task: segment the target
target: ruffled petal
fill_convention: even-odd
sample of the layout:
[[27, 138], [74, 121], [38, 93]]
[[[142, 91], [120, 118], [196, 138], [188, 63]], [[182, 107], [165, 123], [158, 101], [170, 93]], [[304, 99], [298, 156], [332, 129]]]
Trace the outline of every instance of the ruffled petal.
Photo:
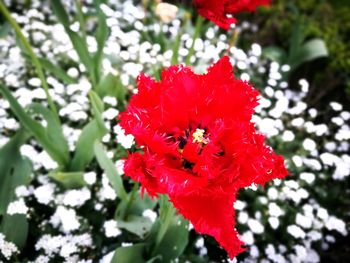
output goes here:
[[235, 199], [235, 192], [224, 194], [204, 194], [200, 192], [197, 192], [190, 195], [170, 195], [170, 200], [181, 214], [186, 218], [191, 221], [196, 231], [202, 234], [206, 234], [214, 237], [217, 241], [228, 253], [231, 259], [232, 258], [244, 251], [243, 244], [239, 237], [234, 225], [235, 219], [234, 221], [235, 213], [233, 207]]

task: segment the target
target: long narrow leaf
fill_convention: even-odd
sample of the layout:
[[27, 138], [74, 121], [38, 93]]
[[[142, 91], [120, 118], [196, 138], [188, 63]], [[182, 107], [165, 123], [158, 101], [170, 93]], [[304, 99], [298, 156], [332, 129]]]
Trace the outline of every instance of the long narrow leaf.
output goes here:
[[100, 129], [95, 119], [93, 119], [84, 127], [81, 133], [77, 142], [76, 149], [74, 156], [70, 165], [70, 171], [80, 171], [85, 170], [87, 165], [90, 163], [94, 156], [93, 142], [97, 139], [101, 140], [104, 135], [105, 135], [106, 131]]
[[67, 152], [61, 151], [57, 147], [54, 141], [49, 138], [45, 128], [39, 123], [31, 118], [25, 111], [22, 107], [12, 95], [10, 91], [4, 86], [0, 84], [0, 89], [5, 97], [8, 101], [10, 105], [12, 110], [21, 123], [36, 139], [39, 143], [56, 162], [61, 166], [65, 167], [68, 162], [69, 157]]
[[106, 18], [105, 14], [103, 12], [100, 7], [100, 1], [95, 1], [96, 8], [97, 10], [98, 26], [97, 28], [95, 37], [97, 42], [97, 47], [98, 45], [97, 51], [94, 57], [95, 65], [95, 70], [96, 78], [97, 82], [99, 82], [101, 73], [101, 66], [103, 55], [103, 53], [104, 47], [109, 35], [109, 29], [107, 25]]
[[62, 69], [48, 60], [44, 58], [39, 58], [39, 60], [42, 65], [47, 71], [51, 72], [54, 76], [67, 84], [73, 84], [77, 82], [76, 80], [71, 77]]
[[98, 162], [105, 172], [109, 180], [109, 181], [117, 194], [123, 201], [127, 201], [127, 194], [124, 188], [123, 183], [121, 177], [117, 172], [115, 165], [113, 163], [108, 157], [103, 148], [102, 144], [97, 141], [95, 141], [94, 146], [94, 151]]
[[25, 215], [11, 215], [7, 214], [7, 210], [9, 203], [15, 199], [15, 189], [19, 186], [24, 185], [28, 185], [31, 179], [32, 169], [32, 165], [30, 161], [20, 155], [20, 148], [22, 144], [26, 142], [29, 137], [29, 134], [21, 128], [11, 140], [4, 146], [0, 150], [0, 225], [0, 232], [4, 234], [7, 240], [13, 242], [20, 248], [24, 246], [26, 242], [28, 231], [28, 223]]
[[54, 143], [54, 147], [55, 147], [57, 151], [68, 158], [69, 154], [69, 148], [68, 143], [65, 137], [64, 136], [62, 129], [60, 125], [53, 116], [52, 112], [50, 111], [42, 105], [37, 103], [34, 103], [30, 105], [30, 109], [35, 113], [37, 113], [43, 116], [47, 123], [46, 132], [47, 138], [50, 142]]
[[92, 58], [88, 50], [86, 41], [77, 33], [71, 30], [69, 26], [70, 26], [69, 17], [65, 9], [60, 0], [51, 0], [51, 6], [59, 21], [63, 24], [64, 28], [70, 39], [72, 44], [80, 59], [83, 64], [84, 64], [90, 75], [91, 80], [94, 88], [96, 85], [96, 79], [94, 63]]

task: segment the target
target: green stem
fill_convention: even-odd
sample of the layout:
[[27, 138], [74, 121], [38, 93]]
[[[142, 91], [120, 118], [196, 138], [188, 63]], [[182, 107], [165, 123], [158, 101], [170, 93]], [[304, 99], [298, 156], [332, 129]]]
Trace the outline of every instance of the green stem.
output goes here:
[[51, 97], [49, 93], [49, 87], [46, 81], [42, 66], [41, 65], [31, 46], [26, 38], [23, 34], [21, 30], [21, 29], [17, 23], [13, 18], [8, 10], [1, 0], [0, 1], [0, 10], [8, 21], [15, 31], [17, 35], [30, 57], [38, 75], [39, 79], [40, 79], [46, 95], [49, 106], [55, 117], [57, 118], [58, 122], [60, 122], [57, 112], [56, 108]]
[[181, 43], [181, 38], [182, 36], [188, 21], [188, 19], [189, 21], [191, 16], [189, 13], [185, 13], [184, 19], [181, 28], [180, 28], [175, 40], [173, 48], [173, 52], [171, 60], [171, 64], [174, 65], [178, 64], [178, 56], [179, 50]]
[[86, 44], [87, 35], [86, 32], [86, 28], [84, 16], [82, 11], [82, 7], [80, 1], [81, 0], [76, 0], [75, 3], [75, 4], [77, 11], [77, 16], [80, 26], [80, 30], [82, 34], [82, 37], [84, 40]]
[[192, 55], [193, 55], [194, 51], [194, 49], [195, 43], [200, 34], [201, 28], [202, 30], [202, 26], [204, 19], [201, 17], [203, 16], [198, 15], [197, 18], [196, 22], [194, 35], [193, 37], [193, 41], [191, 46], [189, 50], [189, 52], [186, 58], [185, 64], [188, 65], [190, 64]]
[[135, 183], [128, 199], [127, 204], [122, 217], [124, 221], [125, 220], [126, 220], [130, 209], [133, 202], [134, 202], [135, 198], [135, 196], [139, 187], [139, 184], [137, 183]]
[[160, 245], [162, 240], [163, 240], [164, 236], [167, 231], [170, 224], [174, 217], [176, 211], [172, 204], [169, 202], [167, 196], [163, 195], [161, 196], [160, 197], [160, 227], [156, 237], [155, 245], [152, 252], [154, 256]]

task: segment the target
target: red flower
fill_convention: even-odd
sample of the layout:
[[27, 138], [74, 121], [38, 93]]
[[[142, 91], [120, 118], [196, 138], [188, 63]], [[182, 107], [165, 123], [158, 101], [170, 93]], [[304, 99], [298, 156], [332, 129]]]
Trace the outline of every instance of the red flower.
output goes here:
[[200, 15], [212, 21], [216, 24], [224, 29], [228, 30], [230, 25], [236, 22], [236, 19], [232, 17], [228, 17], [227, 15], [232, 15], [243, 11], [247, 11], [252, 12], [259, 6], [265, 5], [269, 5], [270, 0], [194, 0], [194, 4], [196, 7]]
[[121, 125], [125, 131], [135, 136], [135, 140], [143, 152], [130, 154], [124, 168], [126, 175], [141, 183], [143, 192], [145, 190], [152, 196], [159, 194], [167, 194], [175, 207], [183, 216], [191, 221], [196, 231], [213, 236], [232, 258], [244, 250], [235, 228], [233, 205], [235, 201], [238, 190], [253, 183], [262, 184], [275, 178], [282, 178], [287, 175], [283, 158], [275, 154], [272, 149], [264, 144], [264, 137], [255, 130], [251, 117], [257, 104], [259, 92], [246, 82], [234, 79], [233, 70], [228, 57], [224, 57], [211, 67], [206, 75], [197, 75], [189, 67], [173, 66], [162, 72], [162, 80], [158, 82], [142, 74], [138, 77], [138, 93], [132, 97], [127, 110], [120, 115]]

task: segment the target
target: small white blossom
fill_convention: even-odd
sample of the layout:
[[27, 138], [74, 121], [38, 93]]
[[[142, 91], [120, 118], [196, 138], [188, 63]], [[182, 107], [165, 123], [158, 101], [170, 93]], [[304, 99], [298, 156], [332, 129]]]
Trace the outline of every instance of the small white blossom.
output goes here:
[[50, 184], [43, 185], [39, 187], [34, 190], [34, 195], [38, 202], [42, 204], [47, 205], [53, 200], [54, 196], [53, 197], [54, 191], [54, 185], [49, 183]]
[[296, 238], [299, 238], [304, 239], [306, 234], [305, 233], [301, 228], [295, 225], [291, 225], [287, 227], [287, 232], [291, 235]]
[[0, 234], [0, 251], [3, 256], [8, 260], [12, 257], [12, 255], [19, 252], [18, 247], [17, 249], [16, 245], [11, 242], [9, 242], [5, 240], [5, 236], [1, 233]]
[[155, 222], [155, 221], [157, 217], [157, 213], [150, 209], [145, 209], [147, 210], [143, 211], [142, 216], [150, 219], [152, 221], [150, 222]]
[[51, 216], [50, 221], [51, 224], [55, 227], [61, 226], [63, 232], [65, 233], [69, 233], [73, 231], [78, 229], [80, 226], [80, 224], [77, 218], [76, 211], [72, 209], [68, 209], [62, 206], [58, 206], [55, 213]]
[[84, 174], [84, 179], [87, 184], [91, 185], [95, 183], [96, 181], [96, 173], [94, 172], [88, 172]]
[[248, 219], [248, 223], [247, 223], [252, 232], [256, 234], [262, 234], [264, 231], [264, 227], [258, 220], [252, 219]]
[[26, 215], [28, 211], [28, 208], [25, 203], [23, 199], [18, 199], [20, 200], [14, 201], [10, 203], [9, 204], [7, 208], [7, 214], [11, 215], [18, 214], [22, 214]]

